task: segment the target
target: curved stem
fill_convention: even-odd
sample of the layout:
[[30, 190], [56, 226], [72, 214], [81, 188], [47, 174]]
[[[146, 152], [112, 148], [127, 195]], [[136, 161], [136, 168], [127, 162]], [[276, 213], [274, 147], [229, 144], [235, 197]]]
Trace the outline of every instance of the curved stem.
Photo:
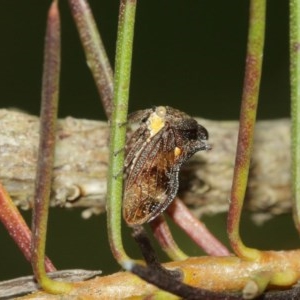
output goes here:
[[254, 128], [255, 124], [262, 66], [265, 28], [266, 0], [250, 0], [250, 12], [249, 27], [245, 75], [240, 118], [240, 123], [233, 182], [231, 193], [231, 199], [228, 217], [228, 222], [227, 229], [231, 245], [234, 251], [238, 256], [250, 259], [259, 259], [260, 253], [258, 250], [249, 248], [244, 245], [241, 239], [239, 230], [241, 214], [247, 183], [253, 143]]
[[178, 246], [174, 240], [171, 233], [168, 225], [163, 215], [159, 215], [159, 216], [150, 222], [149, 224], [153, 232], [154, 237], [157, 239], [163, 250], [171, 259], [176, 261], [179, 260], [183, 260], [188, 258], [188, 257]]
[[55, 136], [57, 112], [59, 84], [60, 60], [60, 22], [57, 1], [53, 1], [48, 14], [47, 26], [45, 44], [44, 70], [43, 77], [41, 113], [40, 132], [40, 138], [37, 173], [35, 191], [35, 199], [32, 218], [32, 267], [36, 278], [41, 287], [46, 291], [52, 293], [63, 293], [67, 292], [72, 288], [71, 284], [56, 281], [49, 278], [46, 272], [44, 263], [49, 206], [49, 202], [52, 179], [52, 171], [54, 158], [55, 142]]
[[131, 70], [132, 51], [134, 28], [136, 5], [136, 0], [122, 0], [120, 4], [117, 44], [114, 83], [114, 88], [113, 109], [112, 113], [111, 124], [109, 167], [107, 194], [107, 223], [109, 240], [112, 253], [118, 262], [122, 265], [126, 261], [131, 260], [127, 255], [123, 247], [121, 232], [121, 213], [123, 189], [123, 179], [124, 153], [126, 134], [126, 126], [128, 105], [129, 90]]
[[182, 201], [178, 198], [175, 198], [171, 205], [167, 208], [167, 212], [171, 219], [200, 247], [209, 255], [216, 256], [226, 256], [230, 255], [230, 252], [206, 227], [199, 219], [195, 217]]
[[[13, 239], [27, 260], [31, 262], [31, 245], [32, 235], [30, 230], [24, 219], [16, 206], [2, 184], [0, 182], [0, 220], [3, 224], [7, 230], [9, 234]], [[57, 270], [52, 263], [49, 258], [45, 257], [45, 267], [48, 272], [53, 272]]]
[[290, 74], [291, 96], [291, 140], [292, 160], [291, 164], [292, 168], [292, 179], [293, 201], [294, 210], [293, 210], [295, 226], [300, 234], [300, 172], [299, 168], [300, 164], [300, 0], [290, 0]]

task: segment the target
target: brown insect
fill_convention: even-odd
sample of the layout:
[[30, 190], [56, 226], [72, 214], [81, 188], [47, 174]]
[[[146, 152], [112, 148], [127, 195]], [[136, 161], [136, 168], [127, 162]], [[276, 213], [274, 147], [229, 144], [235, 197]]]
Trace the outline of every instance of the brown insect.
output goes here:
[[138, 128], [132, 135], [127, 143], [126, 149], [125, 168], [126, 173], [124, 197], [123, 202], [123, 212], [124, 218], [128, 225], [136, 225], [151, 221], [166, 209], [175, 197], [177, 193], [179, 185], [179, 172], [182, 164], [198, 151], [212, 149], [204, 141], [208, 139], [208, 134], [207, 130], [188, 115], [174, 108], [160, 106], [152, 109], [148, 109], [135, 112], [129, 116], [129, 122], [141, 122]]

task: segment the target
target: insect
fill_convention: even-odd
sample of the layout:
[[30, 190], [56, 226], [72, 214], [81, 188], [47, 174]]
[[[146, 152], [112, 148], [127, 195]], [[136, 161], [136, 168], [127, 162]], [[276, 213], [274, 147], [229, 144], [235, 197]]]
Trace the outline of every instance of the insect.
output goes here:
[[204, 142], [208, 139], [208, 134], [207, 130], [188, 115], [176, 109], [169, 107], [159, 106], [152, 109], [141, 110], [131, 114], [129, 117], [129, 122], [140, 122], [138, 129], [132, 135], [128, 141], [126, 147], [125, 170], [125, 176], [126, 174], [123, 204], [123, 216], [128, 225], [132, 226], [142, 224], [152, 220], [165, 210], [175, 197], [177, 193], [179, 185], [179, 173], [181, 165], [191, 157], [196, 152], [202, 150], [208, 150], [212, 147]]

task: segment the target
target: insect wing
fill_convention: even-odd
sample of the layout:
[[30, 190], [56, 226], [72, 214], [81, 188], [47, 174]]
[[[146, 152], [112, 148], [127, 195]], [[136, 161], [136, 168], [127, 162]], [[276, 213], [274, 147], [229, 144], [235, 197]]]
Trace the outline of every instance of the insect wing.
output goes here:
[[170, 203], [175, 197], [178, 190], [179, 181], [178, 176], [181, 165], [187, 161], [195, 152], [202, 150], [210, 150], [212, 147], [204, 142], [208, 139], [208, 132], [204, 127], [197, 123], [197, 121], [186, 114], [170, 107], [159, 107], [141, 111], [131, 114], [130, 119], [131, 122], [140, 122], [140, 126], [133, 134], [127, 143], [125, 165], [126, 171], [126, 175], [123, 206], [123, 213], [125, 221], [130, 225], [136, 225], [145, 223], [150, 221], [165, 210]]
[[177, 179], [178, 173], [175, 162], [175, 155], [173, 150], [166, 152], [166, 147], [165, 143], [166, 139], [162, 138], [162, 132], [148, 142], [141, 150], [139, 155], [132, 163], [125, 186], [125, 195], [123, 203], [123, 212], [126, 222], [130, 225], [142, 224], [151, 220], [161, 213], [173, 199], [175, 197], [178, 187], [178, 181]]

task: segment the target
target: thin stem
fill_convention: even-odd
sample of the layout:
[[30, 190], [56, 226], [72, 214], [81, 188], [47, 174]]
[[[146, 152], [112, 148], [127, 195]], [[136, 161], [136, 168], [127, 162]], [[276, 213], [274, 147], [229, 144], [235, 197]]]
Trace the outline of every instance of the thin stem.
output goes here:
[[174, 240], [171, 233], [168, 225], [163, 215], [160, 215], [148, 224], [150, 225], [153, 232], [154, 236], [158, 241], [161, 246], [163, 251], [173, 260], [177, 261], [178, 260], [183, 260], [187, 258], [189, 257], [178, 247], [178, 246]]
[[[31, 242], [32, 236], [30, 230], [18, 209], [15, 205], [7, 192], [0, 182], [0, 219], [10, 235], [18, 246], [21, 251], [24, 255], [27, 260], [31, 262]], [[45, 261], [45, 267], [48, 272], [52, 272], [57, 270], [53, 265], [51, 261], [46, 256]]]
[[172, 220], [200, 247], [208, 254], [214, 256], [226, 256], [230, 255], [229, 250], [208, 230], [204, 224], [195, 217], [179, 198], [175, 198], [174, 200], [168, 208], [167, 212]]
[[266, 0], [251, 0], [250, 5], [250, 14], [248, 40], [246, 63], [246, 68], [240, 118], [240, 123], [237, 148], [235, 167], [231, 195], [231, 199], [228, 217], [228, 223], [227, 228], [231, 245], [237, 255], [243, 257], [250, 259], [258, 259], [260, 254], [259, 250], [247, 248], [243, 243], [240, 237], [239, 228], [242, 208], [244, 200], [248, 177], [253, 141], [254, 128], [255, 124], [260, 82], [262, 66], [265, 27]]
[[57, 1], [53, 1], [48, 14], [47, 26], [45, 44], [44, 71], [43, 78], [41, 112], [40, 131], [40, 139], [36, 182], [35, 191], [35, 200], [33, 209], [32, 224], [32, 231], [33, 235], [32, 246], [32, 265], [35, 277], [42, 288], [51, 293], [61, 293], [68, 292], [71, 288], [70, 284], [51, 280], [46, 273], [44, 264], [47, 227], [50, 194], [55, 145], [55, 136], [57, 112], [59, 84], [60, 60], [60, 22]]
[[95, 81], [107, 118], [110, 119], [112, 111], [113, 87], [113, 73], [104, 46], [90, 7], [86, 0], [69, 0], [69, 3], [74, 20], [76, 24], [86, 57], [87, 64], [91, 71]]
[[295, 224], [298, 231], [300, 234], [300, 172], [299, 168], [300, 164], [300, 0], [290, 0], [290, 74], [291, 96], [291, 146], [292, 154], [291, 152], [292, 159], [291, 163], [292, 167], [292, 181], [293, 203], [294, 209], [293, 211]]
[[128, 103], [130, 79], [133, 40], [136, 5], [136, 0], [122, 0], [120, 4], [118, 32], [115, 67], [114, 88], [113, 111], [111, 121], [111, 131], [109, 151], [110, 155], [109, 160], [109, 167], [107, 195], [107, 221], [109, 241], [112, 252], [117, 261], [122, 265], [126, 261], [130, 260], [123, 247], [121, 232], [121, 214], [123, 187], [123, 182], [124, 148], [126, 136], [126, 126]]

